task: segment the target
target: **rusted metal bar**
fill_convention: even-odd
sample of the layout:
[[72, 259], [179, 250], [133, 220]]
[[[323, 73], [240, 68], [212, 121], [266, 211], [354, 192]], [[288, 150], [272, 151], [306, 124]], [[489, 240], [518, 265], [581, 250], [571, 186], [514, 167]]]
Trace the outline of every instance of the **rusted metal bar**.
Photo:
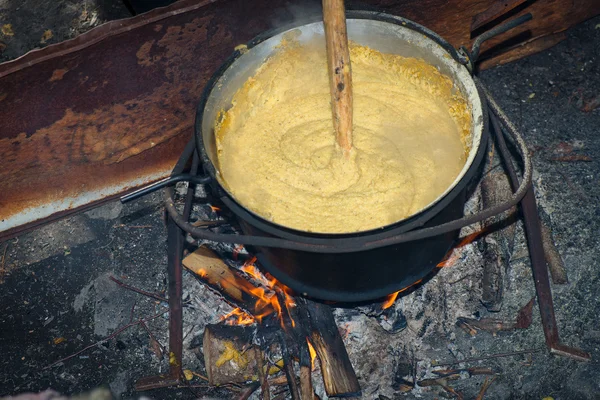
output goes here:
[[[590, 354], [580, 349], [567, 346], [560, 342], [559, 334], [554, 311], [552, 295], [549, 278], [542, 241], [542, 231], [533, 188], [531, 186], [520, 203], [523, 216], [537, 297], [547, 346], [551, 353], [575, 359], [579, 361], [589, 361], [591, 358]], [[499, 119], [507, 129], [515, 129], [488, 93], [488, 102], [491, 110], [490, 114], [493, 128], [496, 134], [499, 149], [503, 157], [505, 165], [513, 190], [518, 186], [518, 178], [510, 158], [510, 154], [503, 136]]]
[[492, 22], [497, 19], [511, 12], [512, 10], [526, 2], [526, 0], [497, 0], [488, 8], [484, 11], [474, 16], [472, 20], [471, 27], [471, 32], [475, 31], [485, 25]]

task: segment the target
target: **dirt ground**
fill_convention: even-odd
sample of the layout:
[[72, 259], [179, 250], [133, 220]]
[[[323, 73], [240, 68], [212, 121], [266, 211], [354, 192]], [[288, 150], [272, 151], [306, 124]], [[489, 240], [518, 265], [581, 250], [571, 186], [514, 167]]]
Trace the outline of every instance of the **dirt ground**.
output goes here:
[[[135, 324], [109, 340], [98, 342], [142, 318], [159, 315], [146, 325], [163, 343], [167, 327], [166, 304], [122, 289], [110, 280], [111, 275], [154, 293], [166, 292], [166, 231], [163, 220], [161, 193], [123, 206], [117, 202], [54, 223], [0, 244], [0, 397], [26, 392], [38, 392], [51, 388], [61, 393], [76, 394], [104, 386], [117, 398], [142, 398], [132, 387], [138, 377], [164, 372], [169, 362], [145, 329]], [[543, 350], [526, 356], [495, 359], [491, 364], [499, 373], [484, 399], [541, 399], [549, 395], [556, 400], [600, 399], [600, 277], [597, 266], [600, 258], [600, 107], [600, 17], [569, 30], [567, 40], [548, 51], [481, 73], [482, 80], [488, 84], [498, 101], [524, 134], [534, 158], [534, 182], [539, 202], [549, 215], [556, 241], [567, 266], [570, 284], [553, 287], [558, 322], [564, 342], [592, 353], [592, 361], [584, 364], [545, 353], [538, 313], [534, 308], [534, 325], [524, 331], [470, 337], [456, 327], [446, 343], [431, 343], [431, 357], [441, 359], [533, 349]], [[129, 16], [127, 9], [107, 0], [81, 2], [71, 1], [0, 0], [0, 26], [11, 24], [11, 32], [0, 34], [0, 39], [6, 46], [0, 55], [0, 61], [14, 58], [33, 48], [64, 40], [108, 19]], [[501, 316], [510, 316], [532, 292], [526, 252], [521, 242], [511, 261], [513, 294], [507, 293]], [[380, 390], [365, 394], [366, 399], [442, 398], [448, 394], [437, 391], [422, 391], [405, 394]], [[199, 339], [187, 325], [184, 332], [189, 355], [186, 367], [199, 371], [203, 368], [201, 357], [193, 357]], [[167, 389], [144, 394], [156, 399], [192, 399], [203, 397], [191, 389]], [[476, 397], [482, 381], [464, 378], [453, 384], [467, 399]], [[226, 399], [232, 397], [227, 392], [202, 390], [202, 395]], [[407, 330], [396, 334], [399, 342], [409, 338]], [[426, 287], [410, 295], [427, 298]], [[404, 298], [397, 306], [408, 308], [412, 298]], [[47, 29], [53, 32], [44, 44], [39, 42]], [[75, 354], [95, 342], [99, 344], [83, 352]], [[351, 354], [353, 361], [358, 362], [363, 356]], [[189, 286], [183, 298], [193, 297]], [[478, 310], [474, 314], [486, 317], [485, 312]]]
[[63, 0], [59, 1], [47, 0], [0, 0], [0, 62], [4, 62], [20, 56], [31, 50], [70, 39], [108, 20], [131, 17], [131, 14], [123, 2], [116, 0]]

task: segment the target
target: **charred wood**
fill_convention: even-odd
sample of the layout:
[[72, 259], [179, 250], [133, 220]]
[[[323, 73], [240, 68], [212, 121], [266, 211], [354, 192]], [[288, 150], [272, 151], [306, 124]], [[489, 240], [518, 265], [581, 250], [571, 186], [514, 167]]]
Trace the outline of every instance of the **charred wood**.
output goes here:
[[[481, 244], [484, 262], [482, 284], [482, 302], [488, 311], [496, 312], [501, 310], [504, 287], [504, 280], [509, 264], [514, 242], [515, 230], [516, 208], [514, 207], [508, 212], [490, 219], [483, 228], [488, 232]], [[506, 200], [512, 192], [506, 175], [500, 171], [491, 171], [481, 181], [481, 192], [482, 208], [486, 208]]]
[[326, 393], [329, 397], [358, 395], [361, 389], [336, 323], [331, 309], [328, 305], [301, 298], [303, 299], [297, 299], [300, 304], [304, 303], [309, 317], [308, 325], [310, 330], [309, 339], [317, 354], [321, 368]]
[[548, 266], [552, 281], [555, 284], [568, 284], [568, 278], [567, 273], [563, 259], [558, 250], [555, 243], [551, 228], [550, 218], [542, 208], [539, 208], [540, 220], [541, 224], [542, 242], [546, 261]]
[[506, 321], [498, 319], [484, 318], [478, 319], [459, 317], [457, 320], [457, 326], [464, 330], [472, 336], [473, 336], [480, 330], [495, 333], [502, 331], [511, 331], [517, 329], [526, 329], [532, 324], [532, 314], [534, 301], [533, 297], [519, 312], [515, 320], [511, 321]]
[[[226, 265], [217, 254], [208, 248], [201, 246], [195, 251], [186, 256], [183, 261], [184, 266], [195, 274], [200, 281], [221, 294], [229, 303], [241, 308], [253, 315], [261, 314], [269, 314], [275, 311], [271, 309], [265, 310], [271, 306], [260, 302], [265, 308], [258, 310], [256, 309], [259, 298], [251, 293], [258, 288], [251, 283], [236, 270]], [[276, 294], [265, 291], [265, 296], [273, 296]]]

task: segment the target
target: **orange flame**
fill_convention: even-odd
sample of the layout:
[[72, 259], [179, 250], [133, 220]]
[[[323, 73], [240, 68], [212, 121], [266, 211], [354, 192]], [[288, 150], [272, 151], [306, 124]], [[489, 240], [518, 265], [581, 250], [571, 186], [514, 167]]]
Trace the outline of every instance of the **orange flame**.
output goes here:
[[[236, 279], [232, 282], [225, 280], [221, 280], [220, 283], [224, 288], [228, 286], [234, 286], [253, 296], [256, 300], [252, 314], [253, 321], [261, 322], [263, 318], [273, 313], [275, 313], [282, 326], [285, 326], [283, 308], [284, 306], [293, 328], [297, 325], [294, 320], [290, 315], [290, 309], [296, 305], [292, 296], [290, 289], [281, 284], [274, 278], [269, 279], [255, 266], [256, 256], [244, 263], [240, 270], [252, 277], [257, 282], [263, 286], [256, 286], [249, 281], [244, 279]], [[281, 294], [282, 300], [281, 302], [277, 293]]]
[[[230, 325], [250, 325], [254, 323], [255, 319], [250, 315], [244, 312], [239, 308], [235, 308], [229, 313], [219, 318], [221, 321], [225, 321], [225, 324]], [[238, 317], [234, 319], [230, 317]]]
[[311, 369], [314, 370], [315, 370], [315, 366], [316, 352], [311, 343], [309, 339], [307, 337], [307, 341], [309, 352], [311, 359]]
[[206, 277], [207, 275], [207, 271], [205, 269], [201, 268], [200, 268], [196, 270], [196, 273], [201, 277]]
[[410, 285], [398, 291], [387, 296], [386, 299], [382, 305], [382, 309], [386, 309], [392, 306], [397, 298], [399, 294], [422, 282], [421, 278]]
[[460, 257], [465, 246], [469, 244], [475, 240], [481, 235], [485, 232], [485, 228], [484, 230], [475, 232], [468, 235], [461, 240], [458, 245], [453, 248], [449, 251], [441, 262], [437, 264], [437, 268], [451, 267], [457, 262]]
[[391, 294], [386, 297], [386, 299], [382, 305], [382, 309], [387, 309], [393, 305], [398, 296], [401, 291], [397, 291], [397, 292]]

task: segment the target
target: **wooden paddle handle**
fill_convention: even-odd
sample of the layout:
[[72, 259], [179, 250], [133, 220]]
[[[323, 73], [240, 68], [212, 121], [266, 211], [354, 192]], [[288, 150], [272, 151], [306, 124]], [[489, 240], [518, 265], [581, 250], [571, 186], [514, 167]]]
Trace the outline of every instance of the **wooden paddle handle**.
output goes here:
[[322, 1], [328, 65], [333, 122], [337, 143], [346, 152], [350, 152], [352, 145], [353, 101], [351, 68], [347, 34], [344, 0], [324, 0]]

